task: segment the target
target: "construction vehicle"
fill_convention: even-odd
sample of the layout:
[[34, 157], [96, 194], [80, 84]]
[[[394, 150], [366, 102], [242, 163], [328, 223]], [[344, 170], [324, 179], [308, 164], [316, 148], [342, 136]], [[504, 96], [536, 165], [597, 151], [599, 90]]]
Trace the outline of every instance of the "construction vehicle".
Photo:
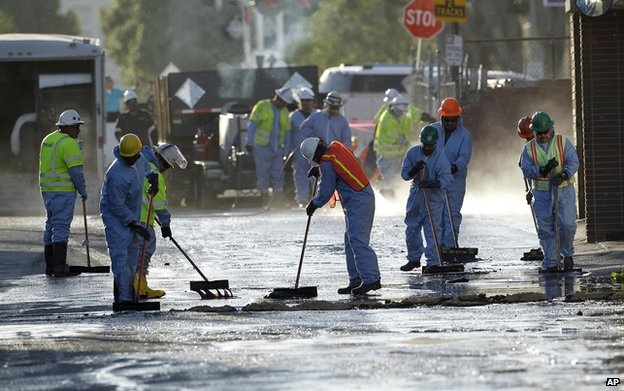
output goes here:
[[0, 34], [0, 86], [4, 99], [0, 109], [0, 136], [3, 140], [0, 155], [16, 157], [12, 159], [5, 159], [3, 164], [9, 169], [22, 175], [37, 175], [40, 145], [45, 135], [52, 131], [60, 113], [70, 108], [78, 111], [84, 121], [79, 137], [83, 142], [84, 167], [88, 178], [99, 178], [89, 181], [95, 185], [101, 183], [105, 173], [104, 138], [105, 111], [104, 106], [104, 49], [100, 45], [98, 39], [63, 35], [39, 34]]
[[[283, 86], [296, 87], [307, 86], [318, 92], [318, 70], [316, 66], [301, 66], [295, 67], [244, 69], [229, 69], [172, 73], [159, 77], [156, 89], [155, 116], [160, 142], [175, 143], [189, 160], [189, 167], [168, 179], [171, 184], [168, 192], [171, 202], [201, 207], [210, 207], [218, 197], [227, 197], [226, 191], [234, 191], [238, 197], [243, 191], [255, 196], [256, 178], [253, 156], [245, 150], [246, 136], [249, 115], [254, 104], [259, 100], [272, 98], [275, 90]], [[285, 186], [293, 183], [285, 180]]]

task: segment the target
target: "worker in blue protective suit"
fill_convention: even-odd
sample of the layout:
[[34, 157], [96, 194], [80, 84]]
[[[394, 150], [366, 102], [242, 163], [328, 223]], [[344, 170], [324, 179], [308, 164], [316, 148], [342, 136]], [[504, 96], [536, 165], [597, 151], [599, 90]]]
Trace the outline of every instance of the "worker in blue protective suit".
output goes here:
[[59, 277], [75, 276], [81, 273], [70, 272], [66, 263], [68, 242], [71, 222], [73, 218], [77, 190], [84, 202], [88, 197], [83, 167], [83, 159], [80, 145], [76, 140], [80, 131], [80, 125], [84, 124], [77, 111], [71, 109], [63, 111], [55, 125], [59, 128], [45, 137], [41, 143], [39, 164], [40, 188], [46, 211], [45, 231], [43, 235], [45, 267], [45, 275]]
[[380, 276], [377, 257], [374, 251], [370, 246], [370, 237], [375, 211], [375, 197], [368, 179], [359, 163], [351, 151], [339, 141], [333, 141], [328, 145], [318, 138], [312, 137], [303, 141], [300, 147], [301, 152], [313, 167], [310, 171], [309, 176], [320, 177], [319, 187], [318, 191], [306, 208], [307, 215], [312, 216], [315, 210], [325, 205], [336, 191], [338, 192], [345, 216], [346, 228], [344, 239], [347, 270], [349, 277], [349, 283], [347, 287], [338, 289], [338, 294], [362, 294], [381, 288]]
[[352, 133], [347, 120], [340, 112], [340, 109], [343, 104], [343, 98], [336, 92], [333, 91], [328, 93], [324, 101], [324, 109], [309, 116], [301, 125], [301, 129], [305, 137], [317, 137], [327, 144], [337, 140], [350, 149], [352, 148]]
[[454, 234], [459, 236], [462, 219], [461, 211], [466, 191], [466, 180], [468, 172], [468, 167], [472, 153], [472, 137], [469, 130], [465, 127], [461, 116], [462, 110], [455, 98], [445, 98], [437, 112], [441, 115], [440, 121], [432, 124], [438, 131], [439, 137], [437, 143], [438, 149], [443, 150], [451, 166], [451, 173], [454, 180], [447, 186], [447, 192], [452, 213], [454, 228], [451, 224], [448, 208], [444, 208], [442, 219], [442, 230], [440, 242], [441, 247], [446, 248], [456, 247]]
[[257, 188], [260, 192], [264, 202], [268, 201], [270, 187], [278, 198], [283, 197], [283, 182], [282, 173], [285, 159], [290, 151], [291, 126], [286, 106], [294, 102], [290, 88], [284, 87], [276, 90], [272, 99], [261, 100], [255, 104], [249, 118], [249, 124], [247, 130], [246, 150], [253, 155], [256, 169]]
[[150, 194], [155, 195], [158, 191], [158, 178], [156, 174], [149, 172], [147, 161], [141, 158], [142, 143], [136, 134], [130, 133], [122, 137], [118, 146], [114, 148], [113, 153], [116, 158], [107, 170], [101, 192], [100, 211], [104, 226], [108, 250], [111, 260], [114, 277], [114, 294], [116, 303], [128, 303], [134, 301], [134, 293], [133, 280], [137, 271], [139, 246], [142, 240], [150, 240], [150, 232], [139, 223], [140, 219], [144, 177], [148, 176], [150, 183]]
[[307, 174], [310, 168], [309, 163], [298, 150], [300, 145], [306, 137], [301, 129], [301, 125], [311, 114], [320, 111], [313, 107], [315, 95], [313, 91], [307, 87], [301, 87], [295, 93], [296, 99], [299, 103], [299, 108], [290, 114], [291, 126], [291, 151], [293, 151], [292, 161], [293, 179], [295, 187], [295, 201], [301, 207], [305, 207], [310, 199], [310, 179]]
[[[146, 225], [150, 235], [147, 241], [146, 246], [143, 269], [141, 274], [137, 273], [134, 280], [134, 289], [138, 291], [141, 298], [151, 299], [164, 296], [166, 292], [160, 289], [152, 289], [148, 286], [147, 277], [150, 261], [156, 249], [156, 237], [154, 229], [156, 215], [161, 226], [161, 233], [163, 238], [172, 238], [171, 223], [171, 214], [168, 209], [166, 189], [166, 182], [164, 173], [168, 170], [177, 166], [184, 170], [187, 165], [187, 160], [177, 146], [172, 144], [162, 144], [153, 149], [147, 146], [143, 146], [141, 150], [141, 159], [145, 159], [149, 167], [149, 171], [157, 173], [158, 179], [158, 191], [154, 196], [152, 202], [152, 210], [148, 221], [150, 186], [149, 180], [146, 178], [143, 185], [143, 197], [140, 222], [142, 226]], [[142, 248], [140, 248], [138, 256], [141, 256]]]
[[[450, 169], [450, 164], [443, 150], [437, 146], [439, 134], [436, 128], [431, 125], [426, 125], [420, 132], [420, 144], [410, 148], [405, 157], [401, 170], [401, 175], [404, 180], [412, 182], [407, 202], [405, 221], [406, 227], [407, 263], [399, 268], [403, 271], [410, 271], [421, 266], [420, 260], [424, 252], [426, 259], [427, 266], [440, 266], [440, 260], [436, 240], [440, 239], [443, 212], [445, 205], [444, 192], [453, 181]], [[426, 247], [423, 246], [422, 234], [423, 230], [426, 241]], [[434, 221], [432, 222], [429, 216], [429, 210]], [[427, 191], [427, 199], [426, 199], [423, 191]]]
[[[542, 268], [547, 271], [558, 271], [558, 257], [563, 256], [563, 270], [572, 270], [574, 266], [573, 259], [574, 250], [573, 242], [576, 231], [576, 195], [574, 187], [574, 176], [579, 167], [579, 161], [576, 150], [571, 141], [564, 136], [555, 133], [554, 122], [546, 112], [537, 112], [532, 116], [530, 128], [535, 134], [535, 138], [524, 145], [521, 161], [521, 166], [524, 176], [533, 182], [532, 191], [534, 199], [534, 208], [537, 220], [538, 230], [538, 236], [544, 255], [542, 263]], [[557, 246], [554, 208], [557, 208], [559, 224], [559, 254], [557, 254]], [[556, 191], [559, 205], [553, 205]]]

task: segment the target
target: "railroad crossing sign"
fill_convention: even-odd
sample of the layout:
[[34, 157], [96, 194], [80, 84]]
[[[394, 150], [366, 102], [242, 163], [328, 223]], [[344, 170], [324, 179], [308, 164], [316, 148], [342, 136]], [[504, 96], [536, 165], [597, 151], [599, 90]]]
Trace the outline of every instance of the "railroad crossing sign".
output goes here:
[[467, 17], [466, 16], [466, 0], [434, 0], [435, 18], [440, 21], [447, 22], [465, 22]]
[[411, 35], [416, 38], [432, 38], [441, 32], [444, 26], [444, 23], [436, 20], [433, 0], [413, 0], [405, 6], [402, 17], [402, 23]]

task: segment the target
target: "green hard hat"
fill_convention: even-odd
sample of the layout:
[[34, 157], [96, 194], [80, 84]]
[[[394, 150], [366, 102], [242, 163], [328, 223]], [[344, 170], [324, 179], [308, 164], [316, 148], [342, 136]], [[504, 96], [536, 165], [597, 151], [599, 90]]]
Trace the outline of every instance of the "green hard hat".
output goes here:
[[530, 129], [535, 132], [544, 132], [549, 129], [554, 125], [554, 122], [547, 113], [541, 111], [534, 114], [531, 119]]
[[423, 144], [436, 144], [438, 139], [438, 131], [434, 126], [430, 125], [425, 125], [427, 126], [423, 127], [420, 133], [420, 142]]

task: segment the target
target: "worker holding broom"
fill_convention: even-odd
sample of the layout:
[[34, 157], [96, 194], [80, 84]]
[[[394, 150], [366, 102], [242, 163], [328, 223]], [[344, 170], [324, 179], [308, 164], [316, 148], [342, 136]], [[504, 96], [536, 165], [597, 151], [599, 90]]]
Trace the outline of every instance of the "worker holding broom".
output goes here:
[[309, 175], [320, 179], [317, 193], [306, 207], [307, 216], [312, 216], [316, 209], [321, 207], [329, 201], [336, 190], [339, 194], [345, 216], [347, 230], [344, 237], [346, 261], [349, 278], [348, 286], [338, 289], [338, 294], [362, 294], [381, 288], [380, 276], [377, 256], [369, 244], [375, 209], [375, 197], [369, 181], [362, 168], [353, 154], [345, 145], [338, 141], [333, 141], [328, 145], [317, 137], [309, 137], [303, 141], [300, 147], [301, 152], [313, 167], [310, 171]]
[[466, 184], [468, 168], [472, 153], [472, 137], [470, 131], [464, 126], [463, 119], [461, 115], [463, 111], [456, 99], [452, 98], [446, 98], [442, 102], [438, 111], [441, 120], [432, 124], [438, 131], [438, 139], [437, 143], [438, 149], [443, 150], [451, 166], [452, 181], [447, 188], [447, 192], [452, 216], [452, 220], [447, 209], [443, 207], [442, 230], [440, 245], [444, 248], [455, 248], [455, 240], [459, 235], [462, 218], [461, 211], [466, 191]]
[[[406, 227], [407, 263], [400, 267], [401, 271], [410, 271], [421, 266], [420, 260], [424, 252], [427, 266], [441, 266], [438, 241], [442, 231], [442, 219], [445, 202], [444, 191], [453, 179], [449, 162], [443, 150], [436, 146], [439, 135], [437, 129], [431, 125], [426, 125], [420, 132], [420, 144], [410, 148], [405, 157], [401, 170], [401, 177], [407, 181], [412, 181], [407, 202], [405, 221]], [[427, 247], [423, 247], [422, 234], [423, 229]]]
[[118, 145], [114, 148], [113, 153], [116, 158], [107, 170], [101, 192], [100, 211], [104, 226], [108, 251], [111, 258], [112, 269], [114, 276], [114, 293], [115, 303], [132, 303], [135, 299], [133, 281], [137, 271], [139, 247], [142, 241], [150, 239], [150, 231], [139, 223], [140, 219], [144, 177], [148, 176], [150, 185], [149, 192], [152, 196], [158, 192], [158, 176], [154, 173], [146, 171], [147, 164], [135, 165], [141, 156], [142, 143], [136, 134], [130, 133], [123, 136]]
[[[563, 255], [563, 269], [567, 271], [573, 270], [573, 242], [576, 230], [576, 196], [573, 184], [574, 180], [574, 175], [579, 169], [579, 160], [575, 148], [570, 140], [564, 136], [555, 133], [554, 122], [546, 112], [539, 111], [532, 116], [530, 127], [535, 135], [534, 139], [525, 144], [521, 160], [521, 166], [524, 176], [533, 182], [532, 191], [534, 199], [534, 208], [537, 220], [538, 235], [544, 255], [542, 263], [542, 269], [549, 272], [558, 271], [558, 258]], [[555, 237], [558, 230], [559, 238]]]
[[[143, 187], [144, 191], [141, 212], [140, 224], [146, 227], [146, 221], [149, 234], [146, 246], [142, 270], [139, 270], [134, 279], [134, 289], [139, 291], [139, 297], [149, 299], [161, 297], [167, 293], [163, 290], [150, 288], [147, 283], [147, 276], [151, 258], [155, 251], [156, 247], [156, 237], [154, 229], [156, 215], [161, 226], [161, 233], [163, 238], [170, 238], [172, 234], [170, 226], [171, 219], [171, 215], [168, 209], [166, 190], [166, 182], [164, 174], [168, 169], [173, 168], [177, 165], [180, 169], [185, 169], [187, 165], [187, 161], [177, 146], [172, 144], [163, 144], [153, 149], [148, 146], [143, 146], [141, 150], [141, 159], [145, 159], [151, 171], [156, 173], [158, 177], [158, 191], [154, 194], [152, 202], [153, 213], [151, 213], [148, 220], [148, 216], [150, 189], [150, 184], [148, 178], [145, 178]], [[139, 257], [143, 254], [140, 247], [137, 253]]]

